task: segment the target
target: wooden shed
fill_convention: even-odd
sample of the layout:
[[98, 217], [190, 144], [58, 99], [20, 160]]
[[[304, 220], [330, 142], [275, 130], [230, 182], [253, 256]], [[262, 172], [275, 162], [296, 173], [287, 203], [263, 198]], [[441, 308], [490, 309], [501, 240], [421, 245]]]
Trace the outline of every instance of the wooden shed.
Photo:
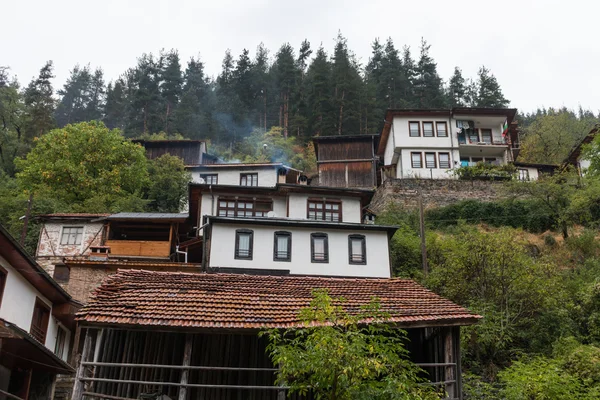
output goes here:
[[155, 159], [160, 157], [165, 154], [169, 154], [181, 158], [186, 166], [193, 165], [204, 164], [205, 162], [204, 158], [207, 158], [208, 164], [214, 158], [206, 154], [207, 150], [206, 142], [199, 140], [133, 140], [133, 142], [142, 145], [146, 151], [146, 155], [148, 159]]
[[317, 158], [318, 176], [319, 186], [361, 188], [373, 188], [377, 186], [377, 164], [378, 158], [376, 154], [376, 135], [349, 135], [345, 136], [322, 136], [313, 138]]

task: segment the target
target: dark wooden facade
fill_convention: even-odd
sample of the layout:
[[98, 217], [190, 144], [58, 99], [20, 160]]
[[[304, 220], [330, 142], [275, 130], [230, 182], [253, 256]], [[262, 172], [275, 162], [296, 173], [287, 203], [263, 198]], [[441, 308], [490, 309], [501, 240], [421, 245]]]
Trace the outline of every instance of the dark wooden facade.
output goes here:
[[[206, 154], [206, 144], [204, 141], [196, 140], [158, 140], [154, 141], [138, 140], [133, 141], [143, 146], [146, 151], [146, 155], [148, 159], [155, 159], [167, 154], [181, 158], [185, 165], [196, 165], [205, 163], [203, 159]], [[207, 157], [207, 161], [212, 161], [212, 157]]]
[[318, 186], [358, 188], [373, 188], [377, 186], [376, 168], [378, 159], [375, 153], [376, 136], [370, 135], [355, 135], [351, 136], [331, 136], [317, 137], [313, 138], [317, 158], [318, 176]]

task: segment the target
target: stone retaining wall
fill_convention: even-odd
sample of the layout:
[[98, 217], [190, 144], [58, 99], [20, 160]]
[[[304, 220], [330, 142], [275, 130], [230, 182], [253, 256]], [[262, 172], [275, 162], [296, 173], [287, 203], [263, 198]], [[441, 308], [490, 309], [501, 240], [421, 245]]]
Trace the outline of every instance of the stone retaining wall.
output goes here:
[[384, 211], [387, 205], [393, 203], [408, 209], [418, 208], [418, 197], [419, 189], [422, 193], [424, 209], [441, 207], [465, 200], [495, 201], [507, 198], [507, 194], [503, 191], [503, 183], [495, 181], [468, 181], [452, 179], [387, 179], [377, 190], [368, 208], [377, 213]]

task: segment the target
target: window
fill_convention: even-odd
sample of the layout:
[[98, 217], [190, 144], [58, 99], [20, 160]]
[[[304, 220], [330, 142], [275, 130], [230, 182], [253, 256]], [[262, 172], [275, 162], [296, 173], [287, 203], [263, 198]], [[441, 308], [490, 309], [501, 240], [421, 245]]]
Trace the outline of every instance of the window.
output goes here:
[[328, 263], [328, 239], [327, 234], [321, 233], [312, 233], [311, 236], [311, 262], [316, 263]]
[[418, 122], [409, 122], [409, 136], [412, 137], [420, 137], [420, 123]]
[[268, 213], [272, 210], [272, 200], [248, 199], [235, 199], [219, 198], [217, 210], [217, 216], [236, 217], [266, 217]]
[[336, 222], [342, 222], [341, 205], [341, 201], [337, 200], [312, 199], [308, 199], [307, 208], [307, 218], [311, 220], [318, 220]]
[[472, 165], [476, 164], [477, 163], [483, 162], [484, 159], [481, 157], [472, 157], [471, 160]]
[[247, 173], [245, 174], [240, 174], [240, 185], [243, 186], [258, 186], [258, 174], [256, 173]]
[[434, 153], [425, 153], [425, 164], [426, 168], [432, 169], [437, 167], [436, 160], [436, 154]]
[[58, 326], [54, 353], [60, 358], [62, 359], [66, 342], [66, 331], [60, 326]]
[[446, 122], [436, 122], [436, 126], [437, 136], [440, 137], [447, 137], [448, 135], [447, 126]]
[[481, 131], [482, 142], [486, 143], [487, 144], [492, 144], [492, 130], [490, 129], [483, 129], [479, 130]]
[[349, 235], [349, 264], [359, 264], [366, 265], [366, 240], [364, 235]]
[[69, 281], [70, 277], [70, 269], [67, 265], [63, 264], [56, 264], [54, 269], [53, 276], [54, 280], [55, 280], [60, 283], [65, 283]]
[[529, 179], [529, 171], [526, 169], [519, 169], [518, 171], [519, 175], [518, 179], [522, 181], [528, 181]]
[[291, 232], [285, 232], [279, 231], [274, 233], [274, 261], [291, 261]]
[[83, 227], [63, 227], [60, 245], [79, 245], [82, 243]]
[[411, 162], [412, 168], [422, 168], [422, 154], [419, 152], [412, 152], [411, 155]]
[[439, 167], [442, 169], [450, 169], [450, 154], [448, 153], [439, 153]]
[[423, 122], [423, 137], [434, 137], [434, 127], [433, 122]]
[[7, 271], [1, 267], [0, 268], [0, 306], [2, 303], [3, 296], [5, 285], [6, 285], [7, 275]]
[[218, 182], [218, 174], [201, 174], [200, 177], [204, 182], [204, 184], [216, 185]]
[[241, 259], [252, 260], [253, 246], [253, 230], [248, 230], [240, 229], [236, 231], [235, 246], [235, 259]]
[[38, 298], [36, 298], [30, 332], [33, 337], [43, 344], [45, 343], [45, 341], [49, 319], [50, 309], [43, 301]]

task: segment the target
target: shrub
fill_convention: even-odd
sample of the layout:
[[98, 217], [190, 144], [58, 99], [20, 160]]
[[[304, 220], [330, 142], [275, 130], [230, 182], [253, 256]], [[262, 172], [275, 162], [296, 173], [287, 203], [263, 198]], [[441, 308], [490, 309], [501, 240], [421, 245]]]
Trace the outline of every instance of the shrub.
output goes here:
[[546, 234], [545, 236], [544, 234], [544, 242], [546, 246], [551, 247], [555, 247], [557, 243], [557, 242], [554, 236], [550, 234]]
[[484, 202], [476, 200], [466, 200], [443, 207], [427, 211], [425, 218], [428, 225], [433, 228], [443, 228], [458, 224], [461, 220], [472, 224], [483, 223], [497, 227], [507, 226], [515, 228], [521, 228], [534, 233], [539, 233], [553, 228], [556, 224], [553, 218], [540, 206], [538, 200], [510, 200], [495, 202]]
[[457, 168], [452, 170], [453, 174], [462, 180], [512, 180], [516, 173], [516, 168], [513, 164], [499, 165], [495, 165], [481, 162], [472, 166], [468, 166]]

